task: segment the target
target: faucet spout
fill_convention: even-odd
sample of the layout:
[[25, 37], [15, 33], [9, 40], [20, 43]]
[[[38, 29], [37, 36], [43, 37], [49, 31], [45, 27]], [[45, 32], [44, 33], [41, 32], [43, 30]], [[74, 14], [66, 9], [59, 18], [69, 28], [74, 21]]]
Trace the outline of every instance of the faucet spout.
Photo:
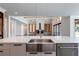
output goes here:
[[40, 33], [40, 38], [42, 38], [42, 35]]

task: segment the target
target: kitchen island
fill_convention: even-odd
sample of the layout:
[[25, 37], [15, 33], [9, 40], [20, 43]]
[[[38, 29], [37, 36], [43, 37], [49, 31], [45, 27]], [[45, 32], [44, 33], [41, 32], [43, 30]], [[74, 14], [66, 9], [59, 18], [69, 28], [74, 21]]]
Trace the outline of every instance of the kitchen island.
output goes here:
[[12, 37], [0, 39], [0, 43], [27, 43], [32, 39], [51, 39], [51, 40], [55, 42], [53, 43], [79, 43], [79, 38], [75, 38], [71, 39], [70, 37], [66, 36], [40, 36], [42, 37], [38, 36], [15, 36], [17, 37]]
[[[7, 55], [14, 56], [19, 56], [17, 55], [22, 56], [34, 56], [32, 55], [38, 56], [42, 55], [42, 56], [46, 55], [51, 56], [56, 56], [54, 55], [61, 56], [78, 56], [79, 54], [78, 52], [79, 48], [79, 44], [78, 46], [79, 40], [78, 38], [74, 39], [70, 39], [70, 37], [65, 36], [61, 37], [63, 36], [40, 36], [42, 37], [38, 36], [18, 36], [16, 37], [12, 37], [8, 38], [0, 39], [0, 55], [7, 56]], [[49, 39], [53, 41], [50, 43], [46, 42], [40, 43], [41, 42], [37, 43], [39, 42], [33, 43], [34, 42], [30, 43], [28, 42], [31, 40], [33, 39], [37, 40], [40, 39], [45, 40]]]

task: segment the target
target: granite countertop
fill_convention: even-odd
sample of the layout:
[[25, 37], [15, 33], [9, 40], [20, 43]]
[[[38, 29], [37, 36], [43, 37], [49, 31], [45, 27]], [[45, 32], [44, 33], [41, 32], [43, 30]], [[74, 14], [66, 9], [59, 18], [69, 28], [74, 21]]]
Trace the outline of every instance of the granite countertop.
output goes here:
[[0, 43], [28, 43], [31, 39], [50, 39], [55, 43], [79, 43], [79, 38], [71, 39], [70, 37], [66, 36], [43, 36], [40, 38], [40, 36], [15, 36], [17, 37], [12, 37], [1, 39], [0, 38]]

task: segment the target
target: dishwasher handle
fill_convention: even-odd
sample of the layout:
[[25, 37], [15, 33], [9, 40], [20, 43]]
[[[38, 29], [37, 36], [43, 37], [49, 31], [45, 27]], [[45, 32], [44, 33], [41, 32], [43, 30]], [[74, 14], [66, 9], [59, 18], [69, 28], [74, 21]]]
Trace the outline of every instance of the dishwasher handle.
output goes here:
[[77, 47], [58, 47], [61, 48], [79, 48]]

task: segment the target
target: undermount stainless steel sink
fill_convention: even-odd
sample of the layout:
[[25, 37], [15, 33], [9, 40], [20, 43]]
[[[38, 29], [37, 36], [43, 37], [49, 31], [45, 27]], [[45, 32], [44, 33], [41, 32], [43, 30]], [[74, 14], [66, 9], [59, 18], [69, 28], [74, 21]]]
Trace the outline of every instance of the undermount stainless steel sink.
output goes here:
[[50, 39], [32, 39], [28, 42], [31, 43], [35, 42], [40, 43], [55, 43]]

